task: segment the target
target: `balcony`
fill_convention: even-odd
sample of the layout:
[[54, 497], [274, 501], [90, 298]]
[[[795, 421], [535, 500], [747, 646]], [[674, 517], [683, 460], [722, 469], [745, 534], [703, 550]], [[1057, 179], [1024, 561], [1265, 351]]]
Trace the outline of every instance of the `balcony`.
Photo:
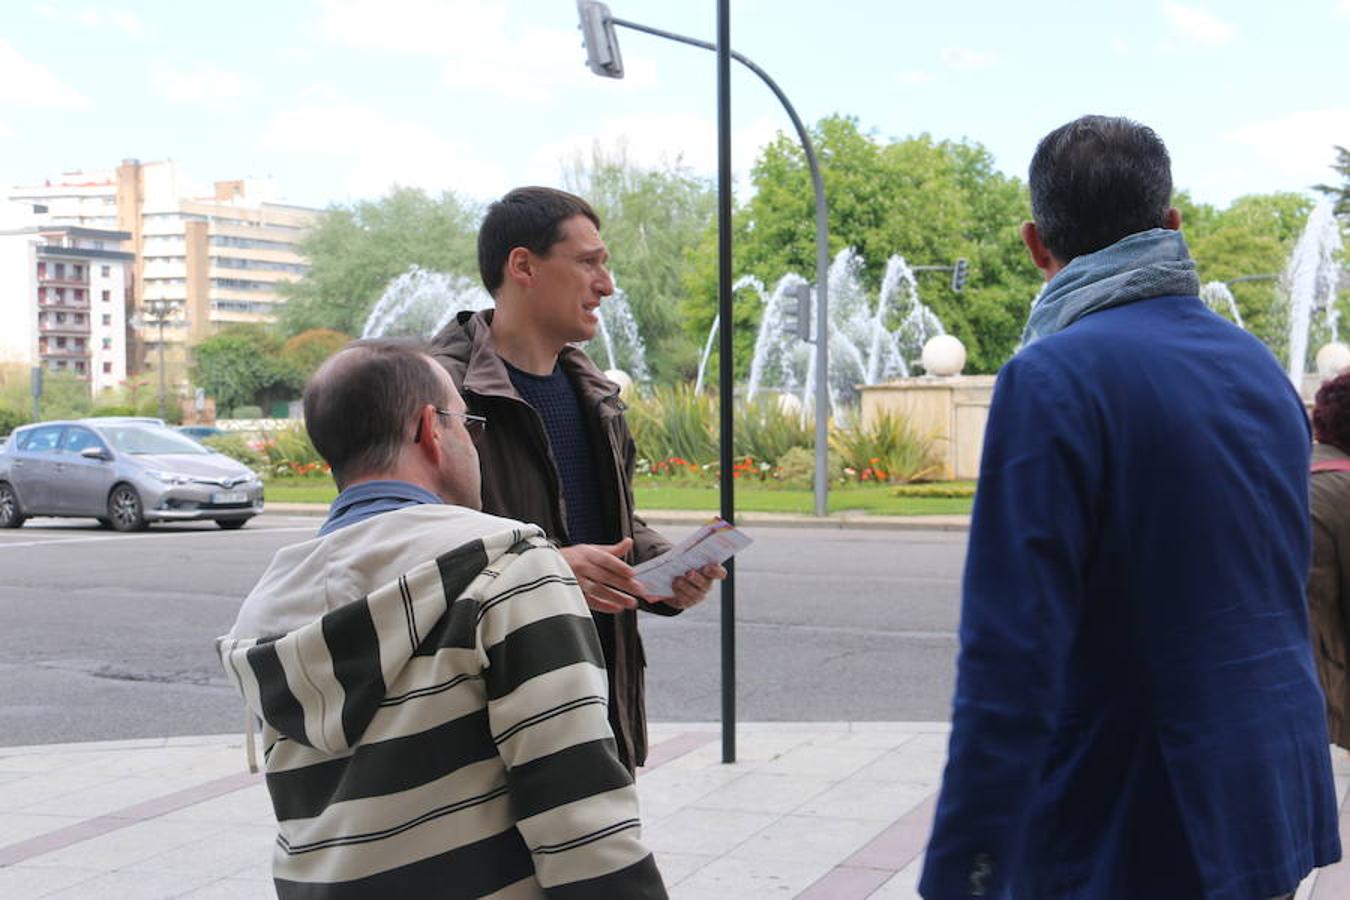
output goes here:
[[62, 276], [58, 277], [49, 270], [46, 276], [39, 275], [38, 280], [39, 286], [72, 287], [87, 287], [89, 283], [89, 277], [87, 269], [82, 276], [77, 277], [68, 272]]
[[49, 347], [45, 348], [39, 346], [39, 355], [44, 359], [88, 359], [91, 355], [90, 350], [86, 347], [85, 349], [79, 350], [69, 347], [63, 348]]
[[40, 334], [63, 335], [88, 336], [91, 330], [89, 322], [79, 323], [66, 322], [62, 323], [49, 322], [39, 322], [39, 330]]
[[39, 306], [43, 309], [53, 309], [83, 311], [89, 309], [90, 305], [88, 297], [81, 301], [75, 301], [68, 297], [64, 300], [58, 300], [50, 296], [43, 299], [39, 299]]

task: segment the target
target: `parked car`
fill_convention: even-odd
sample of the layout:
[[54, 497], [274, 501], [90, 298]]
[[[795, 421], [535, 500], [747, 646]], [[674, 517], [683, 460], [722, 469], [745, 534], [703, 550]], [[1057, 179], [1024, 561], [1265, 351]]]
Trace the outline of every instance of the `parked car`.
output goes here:
[[255, 474], [242, 463], [211, 450], [155, 420], [118, 417], [37, 423], [16, 429], [0, 453], [0, 528], [18, 528], [27, 518], [37, 516], [92, 517], [119, 531], [139, 531], [153, 521], [214, 520], [221, 529], [237, 529], [263, 510], [263, 486]]
[[182, 425], [175, 428], [178, 432], [198, 441], [208, 438], [217, 436], [227, 433], [222, 429], [214, 426], [202, 425]]

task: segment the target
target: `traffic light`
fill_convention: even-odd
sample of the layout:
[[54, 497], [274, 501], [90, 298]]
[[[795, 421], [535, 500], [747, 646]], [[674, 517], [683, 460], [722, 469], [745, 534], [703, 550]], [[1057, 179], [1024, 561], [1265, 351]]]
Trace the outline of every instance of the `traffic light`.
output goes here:
[[951, 288], [954, 293], [962, 293], [968, 276], [968, 260], [964, 258], [959, 258], [955, 260], [952, 272]]
[[600, 76], [621, 79], [624, 73], [620, 50], [608, 7], [603, 3], [590, 0], [578, 0], [577, 6], [580, 22], [579, 27], [583, 34], [583, 45], [587, 52], [587, 63], [592, 72]]
[[788, 328], [785, 330], [794, 331], [798, 338], [805, 342], [811, 342], [811, 287], [807, 282], [802, 282], [789, 288], [789, 293], [796, 301], [795, 311], [790, 308], [787, 312]]

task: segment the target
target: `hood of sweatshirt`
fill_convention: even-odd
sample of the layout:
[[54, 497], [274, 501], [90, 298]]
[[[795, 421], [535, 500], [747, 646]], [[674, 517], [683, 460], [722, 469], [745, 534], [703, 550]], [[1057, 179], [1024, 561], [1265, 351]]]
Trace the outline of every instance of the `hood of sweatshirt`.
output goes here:
[[359, 739], [386, 696], [386, 686], [394, 682], [429, 632], [445, 617], [448, 607], [503, 555], [525, 538], [543, 536], [538, 527], [453, 506], [428, 504], [381, 514], [323, 537], [282, 549], [244, 602], [231, 633], [217, 640], [217, 649], [229, 680], [242, 692], [250, 709], [282, 735], [331, 754], [346, 753]]

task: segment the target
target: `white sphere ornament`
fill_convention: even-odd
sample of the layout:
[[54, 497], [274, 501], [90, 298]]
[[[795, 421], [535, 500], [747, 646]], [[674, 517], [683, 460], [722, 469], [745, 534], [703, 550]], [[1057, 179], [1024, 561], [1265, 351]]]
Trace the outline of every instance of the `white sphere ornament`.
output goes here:
[[604, 371], [604, 375], [612, 382], [616, 384], [619, 388], [620, 397], [626, 400], [632, 395], [635, 386], [632, 378], [625, 371], [618, 369], [610, 369]]
[[1325, 345], [1317, 352], [1315, 359], [1318, 376], [1321, 381], [1327, 381], [1350, 368], [1350, 346], [1342, 342], [1333, 342]]
[[966, 360], [966, 352], [963, 344], [956, 336], [943, 334], [929, 339], [922, 348], [921, 363], [926, 373], [930, 375], [945, 377], [958, 375], [964, 367]]

